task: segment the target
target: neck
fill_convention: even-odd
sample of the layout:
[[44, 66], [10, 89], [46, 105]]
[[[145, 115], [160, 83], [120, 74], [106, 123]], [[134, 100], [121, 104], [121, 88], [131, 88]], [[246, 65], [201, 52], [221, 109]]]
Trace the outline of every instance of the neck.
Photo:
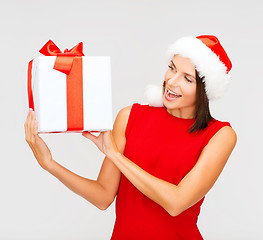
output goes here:
[[170, 109], [166, 108], [167, 112], [168, 112], [172, 115], [179, 118], [187, 119], [191, 119], [195, 118], [194, 113], [192, 112], [185, 112], [184, 110], [184, 112], [180, 109]]

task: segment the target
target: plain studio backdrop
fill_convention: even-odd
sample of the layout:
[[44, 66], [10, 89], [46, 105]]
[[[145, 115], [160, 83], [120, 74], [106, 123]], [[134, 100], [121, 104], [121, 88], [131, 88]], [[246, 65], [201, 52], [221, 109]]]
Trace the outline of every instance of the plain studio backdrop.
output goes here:
[[[29, 60], [41, 55], [38, 51], [49, 39], [53, 40], [63, 52], [66, 48], [70, 49], [82, 40], [84, 47], [84, 55], [89, 56], [110, 56], [112, 72], [113, 120], [121, 109], [136, 102], [147, 104], [143, 96], [147, 84], [162, 84], [167, 66], [165, 52], [168, 46], [181, 36], [211, 34], [218, 37], [233, 63], [231, 84], [222, 98], [210, 103], [212, 117], [222, 121], [229, 121], [236, 132], [238, 137], [237, 144], [220, 176], [213, 187], [208, 193], [202, 206], [198, 222], [198, 226], [204, 238], [210, 240], [242, 240], [263, 239], [262, 220], [263, 211], [262, 206], [263, 199], [262, 188], [263, 179], [262, 168], [262, 124], [263, 120], [262, 99], [263, 80], [262, 75], [262, 4], [260, 0], [242, 1], [201, 1], [152, 1], [148, 0], [116, 1], [64, 1], [11, 1], [0, 2], [1, 46], [1, 120], [0, 227], [0, 240], [15, 239], [36, 240], [66, 240], [109, 239], [113, 229], [115, 217], [115, 202], [105, 211], [100, 210], [83, 198], [72, 192], [57, 179], [39, 166], [25, 138], [24, 124], [28, 110], [27, 87], [27, 68]], [[54, 160], [77, 174], [92, 179], [96, 180], [105, 155], [101, 153], [95, 144], [78, 133], [66, 134], [40, 134], [51, 150]]]

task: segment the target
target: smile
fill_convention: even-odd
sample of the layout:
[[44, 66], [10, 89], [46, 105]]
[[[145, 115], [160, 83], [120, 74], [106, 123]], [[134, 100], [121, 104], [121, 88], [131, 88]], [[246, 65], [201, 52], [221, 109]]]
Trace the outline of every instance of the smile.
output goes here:
[[165, 94], [165, 98], [169, 101], [172, 101], [180, 97], [182, 97], [182, 95], [178, 95], [168, 89], [167, 90]]

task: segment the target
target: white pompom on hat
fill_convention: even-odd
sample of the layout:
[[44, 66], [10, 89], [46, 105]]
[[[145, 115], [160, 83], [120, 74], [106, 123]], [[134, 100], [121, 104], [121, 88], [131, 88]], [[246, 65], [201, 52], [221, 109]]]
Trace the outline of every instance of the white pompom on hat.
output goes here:
[[144, 94], [144, 98], [147, 99], [148, 102], [150, 106], [158, 107], [162, 107], [163, 105], [163, 99], [162, 88], [164, 87], [152, 84], [148, 84], [146, 87], [145, 93]]
[[[168, 60], [169, 65], [175, 54], [179, 54], [184, 57], [188, 58], [192, 61], [200, 75], [200, 78], [204, 76], [205, 86], [206, 93], [209, 101], [217, 99], [221, 97], [226, 90], [229, 83], [230, 76], [229, 72], [232, 68], [232, 64], [224, 49], [220, 43], [217, 37], [210, 35], [201, 35], [196, 37], [190, 36], [183, 37], [177, 40], [172, 44], [170, 44], [166, 53]], [[162, 91], [163, 87], [152, 84], [148, 84], [146, 88], [144, 95], [148, 102], [150, 106], [160, 107], [163, 106], [163, 96]]]

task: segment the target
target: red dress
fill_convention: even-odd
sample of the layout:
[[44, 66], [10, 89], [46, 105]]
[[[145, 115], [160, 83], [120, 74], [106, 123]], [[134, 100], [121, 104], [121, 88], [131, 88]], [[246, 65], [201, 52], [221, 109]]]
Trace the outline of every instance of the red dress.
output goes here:
[[[208, 123], [208, 127], [197, 134], [195, 133], [190, 134], [186, 130], [194, 123], [195, 119], [185, 119], [176, 117], [167, 112], [166, 107], [155, 107], [134, 103], [130, 113], [125, 133], [126, 137], [126, 144], [124, 152], [125, 156], [147, 172], [156, 177], [176, 185], [178, 185], [182, 179], [194, 166], [202, 150], [214, 134], [223, 126], [231, 126], [229, 122], [222, 122], [215, 119]], [[165, 209], [146, 196], [141, 192], [122, 174], [119, 188], [116, 199], [116, 218], [111, 240], [199, 240], [203, 239], [197, 227], [197, 222], [200, 209], [205, 197], [194, 205], [175, 217], [171, 216]]]

